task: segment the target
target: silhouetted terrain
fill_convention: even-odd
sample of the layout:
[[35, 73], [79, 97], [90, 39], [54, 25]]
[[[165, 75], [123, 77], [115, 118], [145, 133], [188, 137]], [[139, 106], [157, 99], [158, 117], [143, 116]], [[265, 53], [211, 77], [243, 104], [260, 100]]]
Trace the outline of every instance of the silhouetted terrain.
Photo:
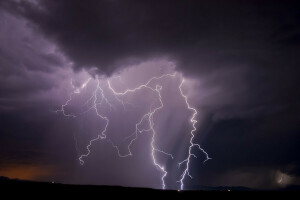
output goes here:
[[[145, 196], [152, 195], [164, 195], [168, 196], [195, 195], [199, 197], [204, 196], [208, 196], [218, 194], [224, 196], [234, 194], [241, 195], [268, 193], [272, 191], [265, 191], [255, 190], [244, 187], [215, 187], [199, 186], [199, 189], [181, 191], [171, 190], [161, 190], [146, 188], [138, 188], [115, 186], [82, 185], [73, 185], [56, 183], [44, 182], [39, 182], [22, 180], [16, 179], [11, 179], [4, 177], [0, 177], [0, 190], [2, 194], [8, 192], [13, 195], [33, 195], [40, 194], [44, 195], [48, 197], [50, 196], [63, 195], [78, 197], [84, 197], [93, 195], [97, 195], [101, 198], [101, 195], [109, 195], [113, 196], [118, 195], [128, 195], [137, 196], [141, 195]], [[274, 191], [276, 196], [287, 193], [281, 191], [300, 191], [300, 186], [291, 186], [286, 188]]]

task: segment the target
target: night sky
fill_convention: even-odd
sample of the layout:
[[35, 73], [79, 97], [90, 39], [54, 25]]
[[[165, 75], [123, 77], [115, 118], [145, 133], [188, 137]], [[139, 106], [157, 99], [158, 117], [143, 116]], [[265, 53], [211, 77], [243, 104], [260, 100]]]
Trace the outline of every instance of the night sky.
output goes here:
[[[110, 80], [114, 89], [121, 92], [147, 82], [149, 78], [167, 73], [176, 73], [176, 77], [157, 80], [153, 83], [162, 85], [161, 95], [165, 106], [154, 115], [156, 138], [154, 145], [177, 156], [173, 159], [158, 153], [157, 158], [169, 173], [165, 180], [168, 189], [177, 189], [181, 172], [176, 164], [187, 156], [190, 136], [192, 111], [187, 108], [179, 89], [180, 82], [184, 77], [185, 83], [182, 89], [189, 102], [198, 111], [194, 142], [199, 144], [213, 158], [203, 164], [206, 155], [199, 151], [192, 151], [198, 158], [191, 158], [190, 171], [193, 178], [185, 177], [185, 189], [198, 189], [202, 186], [242, 186], [260, 189], [275, 189], [293, 185], [300, 185], [300, 159], [299, 154], [300, 132], [300, 3], [296, 0], [283, 1], [237, 0], [218, 1], [214, 0], [162, 0], [156, 1], [132, 0], [1, 0], [0, 5], [0, 176], [23, 179], [78, 184], [98, 184], [161, 188], [161, 172], [153, 165], [150, 154], [151, 133], [140, 133], [132, 148], [132, 156], [120, 158], [112, 143], [118, 146], [120, 155], [128, 153], [128, 143], [123, 139], [131, 134], [143, 113], [158, 105], [158, 98], [155, 92], [145, 89], [124, 97], [125, 109], [109, 90], [106, 80]], [[66, 114], [82, 113], [90, 107], [85, 103], [96, 88], [98, 78], [113, 107], [106, 103], [99, 105], [102, 113], [111, 119], [107, 132], [108, 140], [98, 140], [92, 144], [90, 155], [84, 158], [84, 165], [79, 164], [79, 156], [86, 154], [89, 141], [101, 133], [106, 123], [90, 110], [79, 117], [65, 117], [60, 110], [72, 93], [74, 98], [66, 108]], [[81, 87], [90, 77], [90, 81], [85, 87]]]

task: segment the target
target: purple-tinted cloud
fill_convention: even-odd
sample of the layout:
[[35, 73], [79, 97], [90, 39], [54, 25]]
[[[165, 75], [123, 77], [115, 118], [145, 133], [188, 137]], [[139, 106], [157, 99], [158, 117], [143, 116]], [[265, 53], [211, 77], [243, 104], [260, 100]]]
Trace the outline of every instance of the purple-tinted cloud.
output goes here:
[[[256, 187], [274, 188], [281, 184], [275, 172], [290, 178], [287, 184], [296, 184], [299, 176], [299, 160], [297, 156], [299, 141], [299, 96], [297, 92], [299, 68], [299, 7], [296, 0], [285, 4], [279, 1], [265, 2], [256, 1], [248, 2], [233, 1], [227, 2], [207, 1], [166, 1], [158, 2], [130, 1], [61, 1], [33, 0], [29, 1], [16, 0], [0, 2], [0, 105], [1, 155], [4, 159], [0, 163], [3, 169], [12, 164], [23, 162], [56, 167], [53, 174], [43, 177], [44, 180], [56, 179], [63, 182], [74, 183], [115, 184], [135, 186], [160, 187], [159, 174], [151, 165], [151, 160], [143, 159], [149, 153], [149, 149], [142, 148], [149, 142], [149, 135], [142, 135], [135, 147], [136, 157], [128, 159], [119, 159], [110, 144], [102, 143], [93, 146], [93, 154], [87, 158], [85, 167], [78, 164], [78, 151], [83, 153], [88, 140], [93, 138], [102, 125], [90, 112], [84, 119], [68, 120], [53, 112], [64, 103], [73, 89], [71, 83], [78, 87], [88, 78], [103, 77], [112, 79], [112, 85], [119, 91], [141, 84], [150, 77], [170, 70], [182, 73], [186, 80], [185, 91], [191, 104], [198, 109], [198, 131], [195, 139], [215, 158], [203, 166], [201, 154], [195, 161], [192, 170], [195, 179], [187, 184], [213, 185], [218, 184], [231, 185], [235, 184]], [[164, 100], [169, 103], [156, 119], [158, 133], [165, 133], [159, 140], [169, 151], [184, 152], [187, 142], [183, 135], [191, 128], [186, 122], [188, 115], [182, 107], [182, 100], [176, 98], [177, 82], [164, 83], [167, 89]], [[132, 128], [132, 122], [144, 111], [127, 104], [129, 111], [123, 112], [121, 107], [114, 111], [107, 110], [113, 119], [111, 132], [115, 142], [121, 144], [117, 135], [119, 128], [125, 136]], [[141, 93], [129, 100], [133, 105], [138, 103], [148, 106], [147, 93]], [[85, 99], [79, 96], [70, 111], [80, 111], [78, 104]], [[178, 176], [177, 170], [171, 162], [165, 161], [171, 173]], [[248, 177], [259, 173], [258, 181], [249, 183]], [[175, 181], [176, 177], [168, 177], [167, 184]], [[74, 135], [81, 137], [75, 146]], [[129, 112], [131, 116], [120, 122]], [[62, 173], [67, 168], [69, 173]]]

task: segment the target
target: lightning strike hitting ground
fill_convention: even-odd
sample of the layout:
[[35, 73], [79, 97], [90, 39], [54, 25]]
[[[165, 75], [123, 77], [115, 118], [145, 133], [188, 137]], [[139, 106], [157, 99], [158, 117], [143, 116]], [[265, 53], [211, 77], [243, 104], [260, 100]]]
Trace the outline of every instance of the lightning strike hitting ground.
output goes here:
[[[174, 155], [157, 148], [155, 144], [156, 140], [156, 132], [154, 126], [154, 121], [153, 119], [156, 112], [164, 107], [161, 94], [163, 88], [160, 84], [150, 85], [155, 81], [168, 78], [175, 78], [176, 73], [171, 74], [167, 74], [157, 77], [153, 77], [144, 84], [132, 89], [127, 89], [122, 92], [118, 92], [113, 88], [109, 79], [108, 79], [106, 83], [109, 90], [117, 101], [122, 104], [124, 109], [126, 103], [120, 98], [129, 95], [143, 89], [148, 90], [157, 96], [159, 104], [153, 108], [155, 104], [154, 102], [151, 106], [149, 112], [145, 113], [135, 125], [135, 130], [132, 134], [125, 138], [125, 140], [132, 138], [127, 146], [128, 152], [127, 154], [122, 154], [117, 146], [107, 137], [106, 133], [110, 121], [108, 117], [101, 114], [101, 106], [103, 106], [103, 100], [109, 107], [113, 107], [113, 105], [106, 96], [100, 84], [100, 79], [96, 77], [97, 84], [95, 89], [90, 97], [86, 102], [92, 101], [93, 102], [91, 107], [81, 114], [83, 114], [92, 109], [94, 109], [97, 116], [105, 121], [105, 126], [99, 135], [95, 138], [89, 141], [88, 145], [86, 147], [87, 153], [80, 156], [79, 159], [81, 165], [84, 165], [84, 158], [90, 155], [91, 151], [90, 148], [95, 141], [107, 139], [116, 150], [117, 150], [119, 157], [123, 157], [132, 156], [131, 147], [133, 143], [137, 140], [139, 134], [145, 132], [150, 132], [152, 135], [150, 144], [151, 148], [151, 156], [154, 166], [162, 173], [161, 180], [163, 189], [166, 189], [165, 178], [168, 173], [165, 167], [157, 161], [156, 154], [162, 154], [174, 160]], [[183, 78], [178, 88], [181, 95], [184, 100], [188, 110], [194, 111], [190, 120], [193, 128], [190, 133], [191, 137], [189, 143], [188, 154], [187, 158], [178, 164], [178, 167], [184, 166], [183, 172], [180, 177], [179, 181], [181, 190], [184, 189], [184, 180], [187, 175], [192, 178], [189, 171], [192, 156], [196, 158], [196, 155], [192, 153], [192, 149], [195, 147], [204, 153], [206, 157], [203, 163], [210, 159], [211, 159], [205, 151], [201, 148], [199, 144], [193, 143], [194, 133], [196, 130], [196, 120], [197, 110], [188, 104], [187, 96], [183, 94], [182, 87], [184, 81]], [[71, 84], [74, 90], [70, 96], [57, 112], [61, 112], [65, 117], [78, 117], [73, 113], [68, 114], [64, 108], [72, 101], [72, 97], [81, 93], [82, 90], [85, 89], [91, 80], [89, 77], [80, 87], [76, 88], [71, 81]], [[141, 129], [141, 124], [146, 121], [149, 127]], [[99, 94], [100, 100], [98, 97]]]
[[193, 143], [194, 135], [195, 137], [194, 133], [197, 129], [196, 126], [197, 120], [195, 120], [195, 118], [197, 114], [198, 113], [196, 109], [190, 106], [187, 99], [187, 96], [183, 94], [182, 88], [183, 82], [184, 84], [184, 79], [182, 79], [179, 89], [181, 94], [184, 99], [188, 109], [193, 111], [193, 114], [191, 119], [190, 120], [191, 124], [192, 122], [193, 129], [191, 130], [190, 147], [189, 145], [188, 157], [177, 165], [179, 165], [179, 168], [182, 164], [186, 163], [186, 166], [181, 176], [181, 179], [179, 180], [181, 187], [181, 191], [184, 187], [184, 183], [183, 183], [186, 176], [187, 174], [191, 179], [192, 177], [189, 171], [190, 160], [192, 156], [196, 158], [197, 158], [196, 155], [191, 152], [193, 147], [196, 147], [205, 154], [206, 158], [203, 162], [204, 163], [210, 159], [212, 158], [210, 158], [205, 150], [201, 148], [199, 144]]

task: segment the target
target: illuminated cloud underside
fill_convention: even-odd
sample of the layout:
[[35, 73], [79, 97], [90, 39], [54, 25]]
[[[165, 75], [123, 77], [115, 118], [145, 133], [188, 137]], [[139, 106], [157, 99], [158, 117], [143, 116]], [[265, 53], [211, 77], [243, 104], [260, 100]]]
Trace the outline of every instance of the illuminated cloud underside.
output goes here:
[[[149, 145], [151, 148], [151, 157], [153, 165], [161, 172], [161, 188], [165, 189], [167, 186], [165, 179], [168, 175], [168, 170], [164, 163], [157, 158], [162, 155], [167, 159], [173, 159], [178, 156], [165, 150], [163, 146], [158, 147], [157, 142], [157, 133], [156, 126], [154, 119], [161, 109], [163, 109], [165, 104], [170, 102], [163, 100], [162, 93], [170, 89], [167, 87], [176, 87], [177, 91], [176, 98], [180, 99], [184, 102], [186, 111], [190, 111], [189, 123], [192, 128], [189, 134], [189, 143], [186, 150], [187, 154], [184, 159], [177, 163], [179, 176], [177, 181], [180, 185], [180, 190], [184, 189], [184, 183], [187, 176], [192, 177], [190, 173], [190, 167], [193, 157], [196, 158], [198, 157], [192, 152], [199, 149], [205, 156], [203, 163], [211, 159], [205, 150], [198, 144], [193, 141], [196, 128], [198, 110], [189, 104], [187, 95], [184, 93], [183, 88], [185, 81], [182, 74], [175, 71], [172, 65], [160, 69], [156, 76], [146, 72], [150, 70], [144, 67], [148, 64], [143, 67], [133, 67], [126, 71], [122, 71], [118, 76], [106, 77], [95, 76], [95, 78], [89, 77], [76, 87], [71, 79], [71, 84], [73, 91], [64, 104], [55, 112], [63, 114], [65, 117], [76, 118], [82, 116], [90, 112], [95, 112], [101, 123], [101, 130], [98, 130], [97, 137], [90, 139], [85, 148], [85, 152], [78, 157], [81, 165], [85, 164], [85, 160], [92, 152], [91, 148], [97, 140], [105, 140], [111, 143], [112, 147], [116, 149], [119, 157], [124, 157], [133, 156], [132, 146], [138, 138], [139, 134], [147, 133], [152, 135]], [[134, 124], [134, 132], [128, 133], [125, 137], [121, 134], [117, 135], [123, 142], [115, 142], [113, 137], [108, 130], [110, 124], [112, 109], [118, 113], [125, 112], [129, 109], [136, 106], [142, 102], [144, 108], [140, 117]], [[145, 76], [151, 76], [147, 80], [132, 87], [133, 84], [127, 83], [131, 86], [127, 86], [126, 81], [130, 80], [130, 76], [137, 74]], [[115, 82], [122, 83], [124, 89], [118, 90]], [[83, 96], [80, 104], [76, 100], [79, 96]], [[119, 147], [125, 144], [126, 149]], [[144, 95], [136, 96], [139, 92]], [[78, 106], [83, 108], [78, 110]], [[142, 79], [146, 79], [144, 76]]]

